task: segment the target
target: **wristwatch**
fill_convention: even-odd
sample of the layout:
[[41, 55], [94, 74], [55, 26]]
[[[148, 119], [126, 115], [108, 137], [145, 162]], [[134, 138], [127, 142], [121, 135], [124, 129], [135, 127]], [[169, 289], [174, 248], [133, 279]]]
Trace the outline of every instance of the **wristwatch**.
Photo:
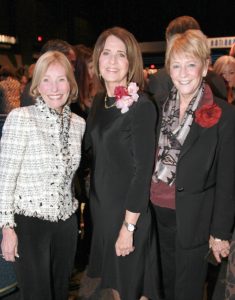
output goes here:
[[125, 221], [123, 223], [125, 227], [126, 227], [129, 232], [134, 232], [136, 229], [136, 225], [129, 223]]

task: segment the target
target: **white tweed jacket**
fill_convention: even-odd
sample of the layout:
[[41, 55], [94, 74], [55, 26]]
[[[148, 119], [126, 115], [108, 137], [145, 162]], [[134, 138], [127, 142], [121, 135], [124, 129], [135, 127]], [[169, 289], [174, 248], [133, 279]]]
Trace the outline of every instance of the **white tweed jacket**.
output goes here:
[[[63, 118], [53, 110], [48, 108], [45, 103], [41, 102], [34, 105], [15, 109], [10, 112], [4, 124], [0, 150], [0, 227], [5, 226], [16, 226], [14, 219], [14, 214], [22, 214], [26, 216], [32, 216], [51, 221], [66, 220], [77, 208], [78, 204], [72, 193], [72, 183], [75, 172], [79, 166], [81, 155], [81, 144], [85, 128], [85, 121], [80, 117], [72, 113], [67, 105], [68, 121], [67, 130], [63, 128]], [[66, 145], [63, 139], [66, 135]]]

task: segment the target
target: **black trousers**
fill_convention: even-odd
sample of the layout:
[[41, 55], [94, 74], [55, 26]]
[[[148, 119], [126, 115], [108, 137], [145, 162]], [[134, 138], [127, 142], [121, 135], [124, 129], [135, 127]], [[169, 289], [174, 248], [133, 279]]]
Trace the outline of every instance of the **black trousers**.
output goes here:
[[68, 300], [68, 291], [69, 279], [72, 271], [76, 249], [78, 232], [77, 219], [75, 214], [65, 221], [52, 222], [43, 220], [33, 217], [28, 217], [20, 215], [16, 215], [15, 219], [17, 224], [16, 231], [18, 238], [19, 245], [18, 246], [19, 258], [15, 263], [17, 279], [19, 284], [21, 300]]
[[208, 244], [191, 249], [183, 249], [180, 245], [177, 239], [176, 217], [175, 210], [154, 206], [154, 210], [156, 218], [156, 222], [158, 230], [160, 254], [161, 269], [163, 284], [163, 292], [166, 300], [203, 300], [204, 287], [207, 271], [207, 263], [204, 258], [208, 250]]

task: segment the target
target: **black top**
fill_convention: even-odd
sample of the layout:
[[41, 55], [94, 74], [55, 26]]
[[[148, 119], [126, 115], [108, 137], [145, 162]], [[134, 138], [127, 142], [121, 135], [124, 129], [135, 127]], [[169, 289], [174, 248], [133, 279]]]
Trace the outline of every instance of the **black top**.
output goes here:
[[[93, 277], [102, 277], [102, 286], [118, 290], [122, 300], [138, 300], [143, 294], [151, 299], [158, 299], [157, 292], [156, 250], [154, 241], [151, 236], [151, 216], [149, 208], [149, 194], [151, 177], [154, 165], [156, 110], [154, 105], [145, 94], [141, 94], [137, 102], [133, 103], [128, 112], [123, 114], [114, 106], [108, 109], [104, 108], [104, 95], [96, 97], [87, 122], [86, 147], [92, 149], [92, 169], [90, 203], [94, 227], [88, 274]], [[117, 257], [115, 251], [115, 243], [125, 217], [125, 210], [141, 213], [134, 236], [135, 251], [126, 257]], [[112, 105], [114, 98], [109, 98], [108, 106]]]

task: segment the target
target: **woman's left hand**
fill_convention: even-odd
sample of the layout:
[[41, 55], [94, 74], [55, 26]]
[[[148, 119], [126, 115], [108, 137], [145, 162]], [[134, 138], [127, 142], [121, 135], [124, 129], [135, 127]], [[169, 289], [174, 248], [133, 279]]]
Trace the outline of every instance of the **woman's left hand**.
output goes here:
[[213, 237], [214, 236], [210, 236], [209, 245], [213, 252], [216, 259], [219, 263], [221, 262], [221, 258], [227, 257], [229, 255], [230, 247], [229, 241], [225, 240], [218, 239]]
[[128, 255], [134, 251], [133, 240], [133, 232], [129, 232], [126, 228], [125, 226], [122, 226], [117, 240], [115, 245], [116, 255], [119, 256], [124, 256]]

